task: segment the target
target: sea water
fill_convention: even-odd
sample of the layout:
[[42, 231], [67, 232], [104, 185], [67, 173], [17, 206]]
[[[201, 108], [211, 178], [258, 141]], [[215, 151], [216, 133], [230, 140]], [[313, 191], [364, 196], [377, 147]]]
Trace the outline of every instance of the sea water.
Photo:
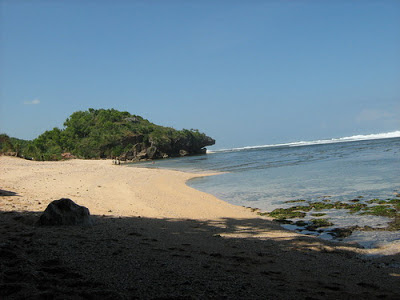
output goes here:
[[[301, 199], [308, 201], [320, 201], [324, 200], [348, 202], [356, 198], [362, 203], [372, 199], [393, 199], [400, 191], [400, 131], [385, 134], [347, 137], [345, 138], [239, 148], [214, 151], [204, 155], [162, 160], [153, 163], [141, 163], [139, 166], [165, 168], [198, 173], [221, 172], [220, 175], [196, 178], [188, 182], [189, 186], [214, 195], [223, 200], [236, 205], [258, 208], [262, 211], [271, 211], [277, 208], [285, 208], [295, 205], [286, 201]], [[330, 210], [326, 212], [330, 222], [334, 223], [334, 227], [369, 226], [377, 228], [386, 226], [391, 219], [378, 216], [351, 214], [346, 210]], [[367, 247], [372, 247], [384, 243], [400, 240], [400, 231], [393, 232], [370, 232], [355, 233], [346, 240], [356, 242]], [[319, 232], [301, 232], [318, 235], [329, 240], [333, 236]], [[286, 225], [288, 229], [299, 230], [296, 226]]]

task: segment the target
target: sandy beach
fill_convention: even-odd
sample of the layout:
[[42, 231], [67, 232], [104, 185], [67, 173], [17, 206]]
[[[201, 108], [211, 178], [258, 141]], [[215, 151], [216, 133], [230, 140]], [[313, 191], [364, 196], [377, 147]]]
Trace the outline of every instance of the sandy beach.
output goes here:
[[[394, 245], [381, 249], [367, 250], [355, 245], [330, 242], [284, 230], [276, 223], [245, 208], [232, 205], [186, 185], [185, 181], [200, 175], [167, 170], [136, 168], [113, 165], [110, 160], [73, 160], [57, 162], [38, 162], [2, 156], [0, 160], [0, 299], [245, 299], [400, 299], [400, 249]], [[68, 198], [90, 210], [94, 223], [91, 227], [68, 226], [42, 227], [35, 224], [49, 203], [60, 198]]]

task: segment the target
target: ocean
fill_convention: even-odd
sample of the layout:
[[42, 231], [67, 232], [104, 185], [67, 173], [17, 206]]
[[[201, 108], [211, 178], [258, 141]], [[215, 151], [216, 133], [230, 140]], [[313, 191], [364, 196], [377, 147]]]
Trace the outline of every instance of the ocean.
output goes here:
[[[211, 151], [206, 155], [160, 160], [153, 164], [147, 162], [133, 165], [137, 167], [164, 168], [199, 173], [221, 172], [220, 175], [195, 178], [187, 184], [196, 189], [212, 194], [225, 201], [237, 205], [255, 208], [269, 212], [278, 208], [287, 208], [296, 204], [287, 202], [299, 200], [310, 202], [325, 202], [364, 203], [373, 199], [394, 199], [400, 192], [400, 131], [381, 134], [352, 136], [335, 139], [296, 142], [283, 144], [257, 146]], [[310, 231], [292, 224], [283, 224], [282, 226], [302, 233], [316, 235], [325, 239], [334, 239], [329, 230], [354, 226], [368, 226], [376, 228], [386, 227], [390, 220], [386, 217], [356, 214], [352, 214], [342, 208], [318, 211], [334, 225], [315, 231]], [[339, 240], [358, 243], [366, 247], [374, 247], [384, 244], [400, 241], [400, 231], [359, 231], [355, 230], [350, 236]], [[301, 220], [307, 221], [314, 217], [309, 214]]]

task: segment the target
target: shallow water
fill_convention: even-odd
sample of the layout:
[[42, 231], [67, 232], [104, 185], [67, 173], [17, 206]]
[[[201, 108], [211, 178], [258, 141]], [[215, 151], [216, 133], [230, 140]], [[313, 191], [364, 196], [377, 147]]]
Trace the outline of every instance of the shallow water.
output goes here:
[[[193, 172], [207, 172], [211, 171], [228, 172], [217, 176], [197, 178], [189, 181], [188, 185], [197, 189], [214, 195], [232, 204], [257, 208], [263, 211], [271, 211], [277, 208], [286, 208], [297, 204], [284, 203], [289, 200], [302, 199], [309, 201], [319, 201], [326, 200], [347, 202], [358, 197], [360, 203], [375, 198], [383, 199], [394, 198], [396, 194], [400, 192], [400, 137], [385, 139], [306, 145], [288, 145], [247, 148], [210, 153], [206, 155], [157, 161], [155, 165], [149, 163], [135, 164], [137, 166], [174, 169]], [[385, 227], [389, 220], [388, 218], [353, 214], [348, 214], [346, 210], [330, 210], [324, 218], [329, 217], [336, 227], [359, 226]], [[370, 234], [371, 240], [365, 241], [367, 234], [360, 236], [360, 241], [369, 246], [390, 240], [400, 240], [399, 232], [385, 232], [385, 234]], [[353, 234], [351, 241], [358, 239]], [[325, 237], [322, 231], [321, 237]]]

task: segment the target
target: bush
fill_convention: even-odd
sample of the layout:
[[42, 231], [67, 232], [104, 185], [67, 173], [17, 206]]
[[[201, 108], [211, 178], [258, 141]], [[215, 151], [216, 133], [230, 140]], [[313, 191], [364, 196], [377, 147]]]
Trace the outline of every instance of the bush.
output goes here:
[[169, 127], [158, 126], [139, 116], [113, 109], [93, 109], [91, 108], [86, 111], [79, 111], [72, 114], [64, 123], [64, 129], [55, 128], [45, 132], [32, 141], [15, 140], [14, 144], [6, 134], [0, 135], [0, 149], [2, 152], [7, 151], [16, 151], [23, 154], [38, 160], [54, 160], [61, 159], [62, 152], [69, 152], [81, 158], [111, 158], [132, 150], [134, 143], [127, 142], [138, 136], [145, 147], [157, 147], [157, 153], [167, 153], [171, 152], [179, 153], [180, 148], [185, 150], [189, 147], [202, 147], [208, 137], [207, 143], [213, 140], [197, 130], [183, 130], [179, 131]]

